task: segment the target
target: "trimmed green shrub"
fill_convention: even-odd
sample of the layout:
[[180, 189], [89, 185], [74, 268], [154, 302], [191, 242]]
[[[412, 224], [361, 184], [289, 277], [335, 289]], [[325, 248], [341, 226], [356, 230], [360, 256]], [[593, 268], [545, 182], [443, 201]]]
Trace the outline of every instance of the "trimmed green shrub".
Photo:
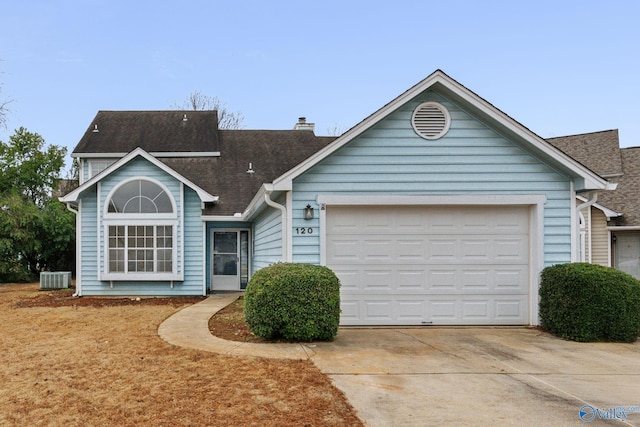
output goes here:
[[541, 276], [540, 295], [540, 315], [542, 328], [565, 339], [584, 342], [599, 341], [634, 342], [640, 333], [640, 282], [629, 274], [609, 267], [584, 263], [572, 263], [555, 265], [544, 269]]
[[245, 293], [245, 322], [256, 336], [269, 340], [283, 339], [291, 341], [333, 340], [337, 333], [339, 323], [340, 309], [339, 279], [329, 268], [315, 265], [294, 263], [277, 263], [256, 272], [250, 280]]

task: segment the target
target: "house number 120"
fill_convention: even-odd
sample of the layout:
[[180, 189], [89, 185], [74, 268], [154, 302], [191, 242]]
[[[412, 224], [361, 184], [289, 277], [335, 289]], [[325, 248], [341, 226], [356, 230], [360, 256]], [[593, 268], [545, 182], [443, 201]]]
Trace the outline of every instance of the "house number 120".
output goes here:
[[296, 234], [298, 235], [313, 234], [314, 231], [313, 228], [309, 227], [310, 228], [296, 228]]

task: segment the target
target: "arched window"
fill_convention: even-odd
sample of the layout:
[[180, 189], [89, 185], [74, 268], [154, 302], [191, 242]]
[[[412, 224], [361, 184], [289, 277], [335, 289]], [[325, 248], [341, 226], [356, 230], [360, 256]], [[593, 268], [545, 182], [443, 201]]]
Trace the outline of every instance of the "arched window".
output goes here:
[[142, 179], [137, 179], [126, 183], [119, 187], [108, 202], [108, 213], [173, 213], [173, 207], [169, 196], [157, 183]]
[[177, 269], [177, 228], [179, 224], [174, 203], [172, 197], [164, 187], [150, 179], [135, 178], [114, 189], [106, 201], [108, 214], [104, 216], [106, 247], [106, 261], [103, 279], [108, 280], [173, 280], [179, 277]]

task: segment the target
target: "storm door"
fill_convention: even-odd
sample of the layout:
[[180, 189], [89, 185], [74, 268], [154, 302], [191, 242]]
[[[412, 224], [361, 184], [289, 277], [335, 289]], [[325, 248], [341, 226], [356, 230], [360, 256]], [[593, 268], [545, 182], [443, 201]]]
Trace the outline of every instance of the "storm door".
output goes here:
[[212, 290], [244, 290], [247, 286], [249, 275], [249, 230], [233, 230], [225, 229], [223, 230], [213, 230], [211, 243], [212, 253]]

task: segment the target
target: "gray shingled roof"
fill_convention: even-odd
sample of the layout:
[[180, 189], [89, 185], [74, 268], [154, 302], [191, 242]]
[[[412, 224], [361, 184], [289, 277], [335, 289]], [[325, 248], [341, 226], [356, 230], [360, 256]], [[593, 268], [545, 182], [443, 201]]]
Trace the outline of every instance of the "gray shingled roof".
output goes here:
[[[204, 215], [231, 215], [244, 211], [263, 183], [269, 183], [333, 141], [336, 137], [319, 137], [309, 130], [217, 130], [217, 111], [100, 111], [74, 150], [76, 155], [89, 154], [128, 153], [139, 147], [148, 152], [219, 152], [220, 156], [167, 157], [163, 156], [158, 159], [210, 194], [219, 196], [219, 203], [206, 207]], [[246, 173], [251, 162], [254, 173]], [[99, 132], [92, 131], [97, 123]], [[182, 120], [187, 113], [187, 122]]]
[[[127, 153], [139, 147], [148, 152], [214, 152], [218, 151], [217, 111], [99, 111], [73, 152], [74, 154], [89, 153]], [[183, 120], [186, 114], [187, 120]]]
[[624, 175], [616, 180], [611, 180], [618, 183], [616, 191], [604, 191], [599, 193], [598, 198], [598, 203], [622, 213], [622, 217], [616, 219], [616, 225], [623, 226], [640, 226], [640, 147], [633, 147], [619, 149], [621, 156]]
[[[244, 211], [263, 183], [269, 183], [333, 141], [334, 137], [317, 137], [313, 132], [305, 130], [219, 130], [220, 158], [164, 158], [160, 160], [211, 194], [219, 196], [219, 202], [205, 209], [204, 215], [232, 215]], [[246, 173], [251, 162], [254, 173]]]
[[619, 145], [618, 130], [611, 130], [545, 139], [551, 144], [587, 167], [598, 174], [606, 178], [621, 175], [623, 171]]
[[624, 215], [615, 219], [615, 225], [622, 226], [640, 226], [640, 194], [638, 190], [640, 186], [640, 147], [626, 148], [619, 148], [618, 130], [608, 130], [604, 131], [546, 139], [550, 143], [601, 175], [618, 184], [617, 189], [613, 191], [603, 191], [598, 194], [597, 203]]

